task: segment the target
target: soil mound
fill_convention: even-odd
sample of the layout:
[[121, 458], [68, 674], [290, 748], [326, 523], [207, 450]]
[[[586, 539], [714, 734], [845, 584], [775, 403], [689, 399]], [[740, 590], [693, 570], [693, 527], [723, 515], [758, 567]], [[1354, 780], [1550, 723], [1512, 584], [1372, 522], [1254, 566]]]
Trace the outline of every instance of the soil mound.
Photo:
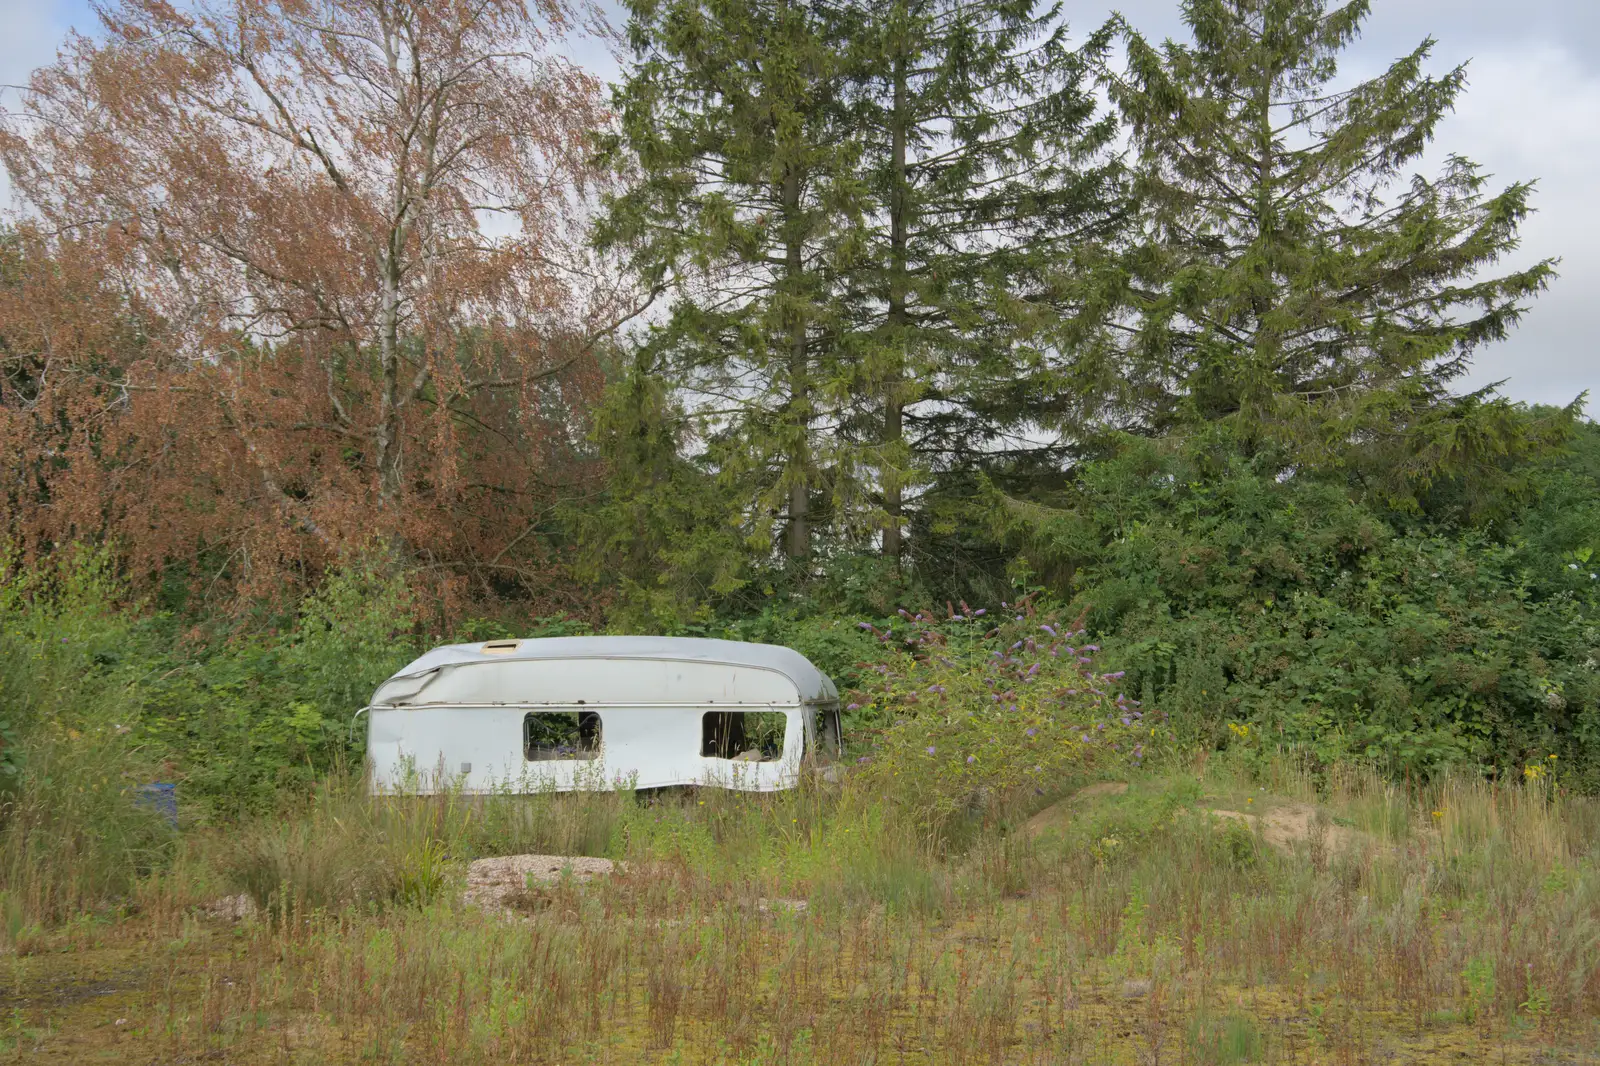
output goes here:
[[1123, 795], [1130, 786], [1125, 782], [1099, 782], [1085, 787], [1033, 815], [1023, 826], [1023, 833], [1030, 838], [1036, 838], [1048, 831], [1066, 825], [1071, 819], [1073, 810], [1087, 801], [1099, 797]]

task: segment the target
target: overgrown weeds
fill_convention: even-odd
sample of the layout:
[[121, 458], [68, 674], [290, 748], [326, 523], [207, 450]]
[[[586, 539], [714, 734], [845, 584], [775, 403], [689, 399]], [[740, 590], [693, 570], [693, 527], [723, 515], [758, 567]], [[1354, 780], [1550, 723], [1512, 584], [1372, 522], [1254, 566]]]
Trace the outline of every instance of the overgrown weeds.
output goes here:
[[[213, 856], [246, 855], [211, 890], [247, 889], [269, 904], [269, 915], [228, 929], [150, 900], [144, 916], [112, 927], [124, 943], [184, 943], [173, 970], [117, 1008], [135, 1021], [132, 1041], [157, 1040], [174, 1054], [222, 1050], [232, 1061], [289, 1038], [295, 1054], [321, 1061], [441, 1061], [924, 1062], [1363, 1062], [1385, 1053], [1410, 1061], [1487, 1056], [1518, 1063], [1592, 1043], [1600, 1010], [1600, 884], [1594, 840], [1570, 832], [1593, 817], [1593, 801], [1552, 796], [1528, 782], [1507, 788], [1455, 779], [1404, 796], [1375, 776], [1352, 770], [1320, 794], [1274, 793], [1214, 760], [1201, 775], [1171, 768], [1063, 805], [1035, 831], [1016, 826], [961, 851], [929, 846], [887, 806], [821, 788], [768, 796], [723, 794], [380, 798], [330, 787], [292, 819], [260, 822]], [[544, 887], [540, 905], [508, 918], [461, 905], [456, 887], [459, 866], [476, 855], [532, 842], [580, 838], [602, 823], [623, 870], [606, 879]], [[1296, 809], [1313, 804], [1346, 833], [1319, 858], [1312, 836], [1283, 842], [1217, 812]], [[16, 995], [55, 958], [42, 940], [13, 966]], [[488, 826], [546, 826], [541, 834], [494, 838]], [[1458, 805], [1461, 830], [1432, 813]], [[1371, 813], [1405, 802], [1407, 817]]]

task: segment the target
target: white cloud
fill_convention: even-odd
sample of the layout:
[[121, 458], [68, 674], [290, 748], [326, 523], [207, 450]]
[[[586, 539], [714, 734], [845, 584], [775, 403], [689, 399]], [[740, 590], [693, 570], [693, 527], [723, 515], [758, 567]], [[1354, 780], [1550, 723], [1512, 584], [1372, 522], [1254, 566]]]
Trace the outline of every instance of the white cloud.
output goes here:
[[1559, 256], [1561, 278], [1537, 301], [1511, 339], [1482, 353], [1471, 379], [1475, 386], [1507, 378], [1506, 392], [1516, 399], [1563, 404], [1587, 388], [1600, 400], [1600, 365], [1594, 341], [1597, 300], [1600, 295], [1600, 204], [1594, 196], [1595, 176], [1600, 170], [1600, 74], [1584, 69], [1570, 52], [1550, 44], [1529, 43], [1479, 55], [1469, 66], [1470, 84], [1455, 116], [1441, 128], [1440, 146], [1475, 159], [1503, 185], [1518, 180], [1538, 180], [1533, 205], [1539, 212], [1524, 226], [1522, 247], [1509, 262], [1517, 266]]

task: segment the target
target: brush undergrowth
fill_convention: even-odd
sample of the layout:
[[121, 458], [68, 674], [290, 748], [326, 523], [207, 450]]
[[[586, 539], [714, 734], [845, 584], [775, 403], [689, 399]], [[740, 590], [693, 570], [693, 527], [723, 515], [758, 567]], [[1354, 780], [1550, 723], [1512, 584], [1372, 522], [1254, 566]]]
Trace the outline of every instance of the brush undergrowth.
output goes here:
[[[277, 780], [272, 803], [208, 808], [175, 831], [136, 801], [138, 784], [184, 773], [145, 718], [166, 714], [137, 622], [103, 606], [116, 595], [104, 561], [91, 557], [0, 589], [0, 693], [15, 728], [0, 789], [0, 998], [17, 1005], [0, 1036], [0, 1049], [77, 1062], [131, 1048], [168, 1060], [352, 1062], [1174, 1062], [1559, 1061], [1600, 1041], [1600, 802], [1570, 793], [1559, 760], [1544, 754], [1500, 781], [1458, 772], [1404, 785], [1356, 765], [1298, 761], [1237, 723], [1227, 752], [1178, 751], [1162, 716], [1130, 699], [1078, 629], [1022, 603], [996, 622], [965, 610], [873, 628], [880, 649], [851, 698], [861, 752], [839, 781], [808, 771], [794, 791], [374, 796], [340, 762], [345, 740], [328, 734], [341, 610], [370, 638], [362, 671], [384, 670], [383, 614], [347, 588], [302, 617], [304, 632], [270, 653], [288, 662], [316, 663], [296, 708], [249, 790]], [[623, 863], [610, 878], [528, 885], [510, 916], [464, 905], [460, 889], [473, 859], [520, 853], [605, 856]], [[260, 694], [230, 680], [217, 736], [243, 737], [286, 673]], [[232, 925], [214, 904], [232, 893], [249, 896], [255, 914]], [[92, 973], [115, 974], [93, 998], [68, 994]]]
[[[331, 784], [298, 809], [224, 833], [191, 833], [181, 862], [143, 883], [139, 914], [91, 931], [73, 926], [11, 939], [13, 985], [118, 944], [144, 945], [158, 963], [113, 1009], [132, 1021], [125, 1038], [173, 1056], [212, 1054], [250, 1063], [294, 1033], [292, 1061], [910, 1062], [1320, 1062], [1501, 1060], [1551, 1061], [1593, 1045], [1600, 1008], [1600, 806], [1530, 779], [1506, 787], [1458, 777], [1406, 792], [1366, 771], [1313, 774], [1280, 765], [1271, 791], [1240, 762], [1145, 767], [1123, 790], [1067, 798], [1036, 815], [1020, 806], [959, 849], [921, 833], [898, 808], [842, 785], [812, 784], [792, 792], [380, 798]], [[568, 849], [591, 846], [626, 865], [603, 881], [532, 886], [512, 916], [486, 913], [459, 901], [465, 864], [481, 854]], [[265, 909], [235, 926], [194, 918], [209, 893], [249, 891]], [[1276, 841], [1266, 827], [1313, 810], [1303, 837]]]

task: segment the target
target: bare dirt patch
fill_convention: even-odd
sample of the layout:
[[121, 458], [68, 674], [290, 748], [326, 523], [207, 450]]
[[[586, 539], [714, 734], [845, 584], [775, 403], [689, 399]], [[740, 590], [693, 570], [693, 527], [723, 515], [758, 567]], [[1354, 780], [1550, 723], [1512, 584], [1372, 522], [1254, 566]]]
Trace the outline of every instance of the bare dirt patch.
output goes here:
[[1290, 852], [1303, 845], [1315, 852], [1332, 853], [1363, 850], [1374, 843], [1369, 834], [1335, 823], [1323, 812], [1308, 804], [1288, 803], [1265, 809], [1258, 814], [1225, 809], [1208, 809], [1206, 813], [1218, 818], [1241, 822], [1253, 831], [1257, 831], [1266, 843], [1281, 851]]
[[763, 898], [758, 899], [756, 905], [760, 913], [797, 914], [806, 912], [810, 906], [808, 900], [802, 899], [780, 898]]
[[609, 859], [594, 857], [526, 854], [479, 859], [471, 863], [467, 871], [467, 885], [462, 897], [464, 902], [490, 910], [524, 909], [531, 888], [557, 885], [569, 876], [573, 882], [582, 883], [619, 872], [621, 866]]

